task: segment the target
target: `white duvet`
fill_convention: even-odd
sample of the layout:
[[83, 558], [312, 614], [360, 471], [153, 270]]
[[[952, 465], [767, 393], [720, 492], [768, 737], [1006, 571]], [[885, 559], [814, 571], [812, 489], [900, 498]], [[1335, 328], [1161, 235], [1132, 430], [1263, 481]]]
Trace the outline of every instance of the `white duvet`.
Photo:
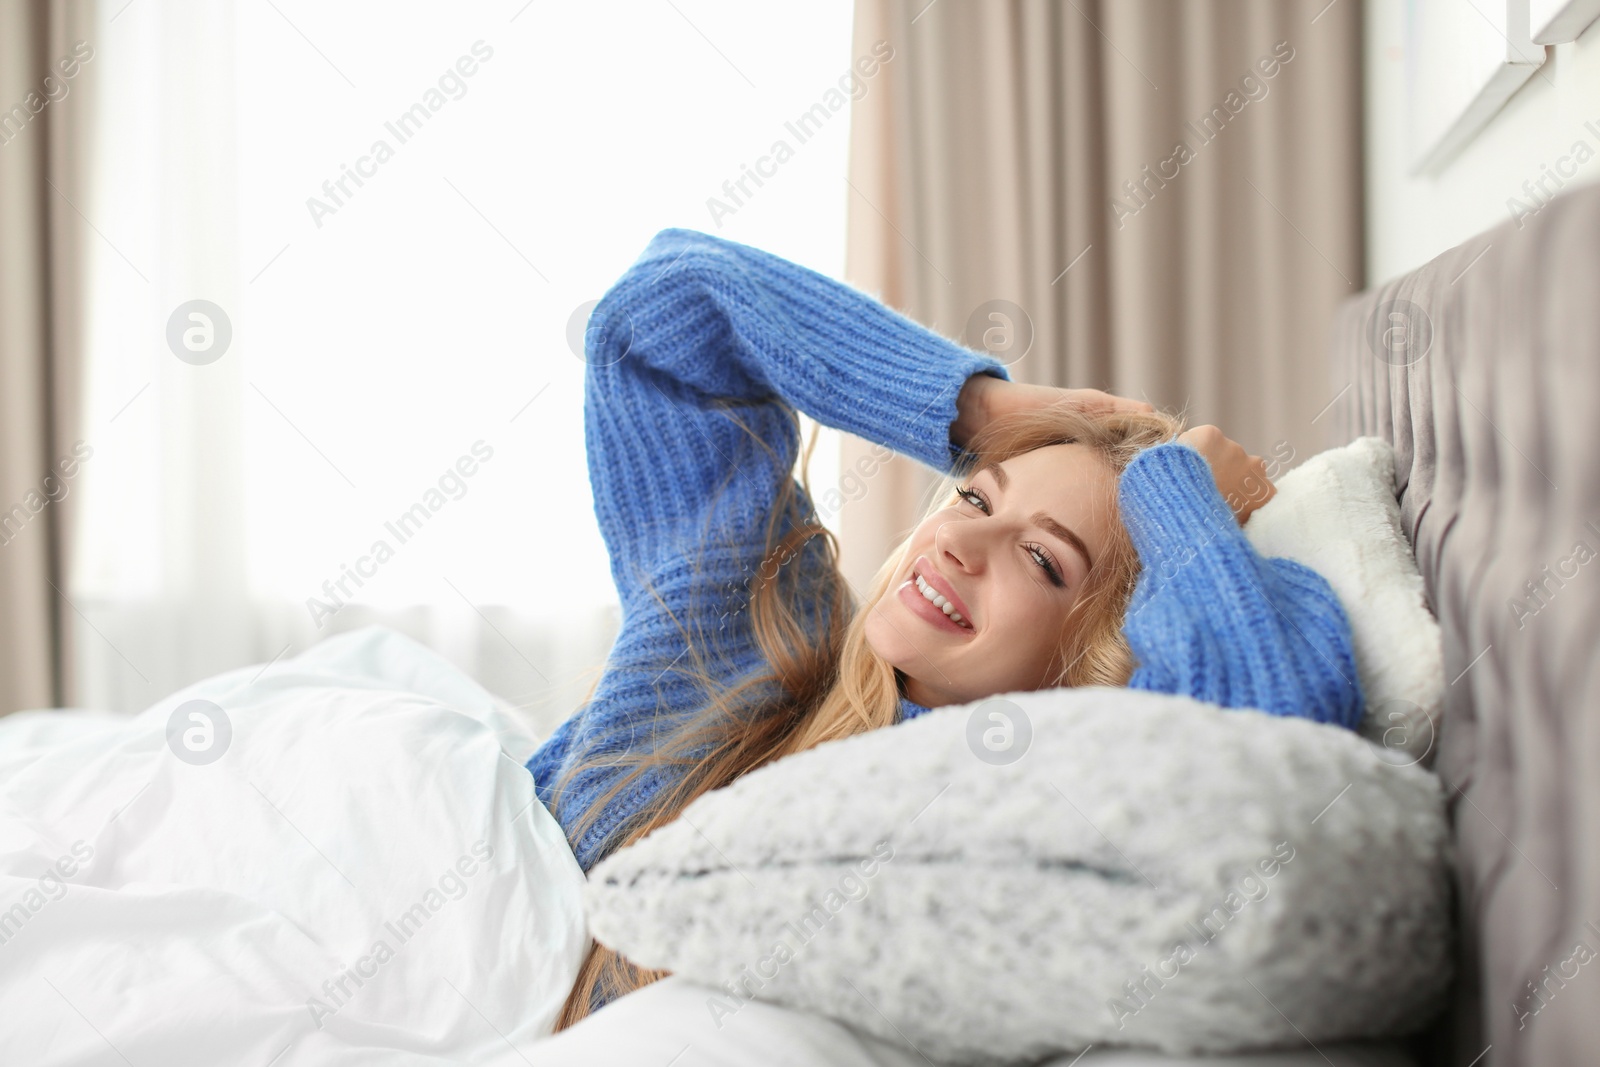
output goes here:
[[[484, 690], [434, 655], [393, 632], [371, 629], [333, 639], [292, 660], [229, 673], [173, 695], [132, 719], [79, 713], [30, 712], [0, 720], [0, 1062], [7, 1064], [231, 1064], [524, 1063], [536, 1040], [548, 1034], [586, 947], [578, 894], [584, 878], [555, 821], [535, 799], [532, 778], [521, 764], [534, 745]], [[171, 710], [198, 698], [222, 707], [228, 725], [184, 719], [173, 749], [166, 740]]]

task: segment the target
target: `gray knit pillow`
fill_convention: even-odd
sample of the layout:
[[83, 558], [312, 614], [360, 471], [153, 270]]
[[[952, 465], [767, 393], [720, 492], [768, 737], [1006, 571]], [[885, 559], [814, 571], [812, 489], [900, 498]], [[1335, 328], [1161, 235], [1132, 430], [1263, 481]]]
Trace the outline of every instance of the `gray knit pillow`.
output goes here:
[[595, 938], [643, 966], [667, 969], [707, 987], [705, 1009], [715, 1021], [737, 1013], [751, 996], [833, 1017], [944, 1063], [1022, 1063], [1093, 1044], [1141, 1044], [1180, 1054], [1404, 1034], [1428, 1023], [1451, 976], [1447, 834], [1440, 787], [1429, 771], [1384, 760], [1377, 746], [1338, 728], [1128, 689], [1086, 688], [1010, 695], [950, 708], [785, 759], [693, 803], [683, 817], [595, 867], [585, 895]]

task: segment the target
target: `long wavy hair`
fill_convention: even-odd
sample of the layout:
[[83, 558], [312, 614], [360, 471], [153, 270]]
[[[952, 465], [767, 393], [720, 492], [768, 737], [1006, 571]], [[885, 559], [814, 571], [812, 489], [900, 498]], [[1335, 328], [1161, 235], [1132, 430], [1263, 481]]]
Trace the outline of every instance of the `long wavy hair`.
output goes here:
[[[897, 722], [905, 677], [870, 648], [864, 627], [868, 613], [887, 592], [910, 544], [909, 534], [880, 568], [859, 606], [837, 564], [837, 542], [812, 509], [804, 472], [817, 439], [814, 432], [799, 459], [800, 482], [782, 470], [766, 525], [764, 560], [749, 582], [749, 618], [764, 661], [761, 669], [736, 681], [714, 676], [716, 635], [674, 616], [688, 651], [670, 670], [694, 676], [705, 699], [688, 724], [656, 745], [621, 757], [629, 768], [587, 811], [570, 834], [576, 840], [608, 802], [647, 775], [670, 771], [645, 811], [611, 833], [601, 851], [607, 855], [677, 818], [692, 801], [786, 755]], [[979, 467], [1052, 444], [1087, 444], [1118, 475], [1141, 450], [1176, 438], [1183, 429], [1182, 418], [1164, 413], [1090, 413], [1062, 406], [996, 418], [968, 445], [965, 461], [940, 486], [927, 513], [949, 505], [959, 481]], [[1042, 687], [1126, 684], [1136, 665], [1121, 628], [1141, 564], [1112, 498], [1111, 544], [1090, 572], [1062, 627], [1055, 675]], [[668, 972], [639, 968], [604, 945], [593, 942], [556, 1024], [558, 1032], [586, 1017], [598, 1005], [666, 976]], [[752, 447], [778, 454], [735, 415]], [[581, 765], [565, 773], [554, 792], [558, 814], [564, 785], [584, 769]], [[619, 757], [608, 752], [604, 762], [614, 767]], [[798, 440], [795, 420], [788, 430]]]

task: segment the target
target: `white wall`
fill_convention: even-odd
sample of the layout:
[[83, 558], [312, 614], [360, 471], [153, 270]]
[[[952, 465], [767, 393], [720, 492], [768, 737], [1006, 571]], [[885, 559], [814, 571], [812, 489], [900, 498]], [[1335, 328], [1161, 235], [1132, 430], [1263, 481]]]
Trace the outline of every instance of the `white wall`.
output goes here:
[[1461, 153], [1435, 176], [1409, 177], [1403, 41], [1404, 0], [1367, 0], [1365, 19], [1367, 282], [1372, 285], [1416, 268], [1460, 242], [1514, 217], [1506, 201], [1514, 196], [1527, 206], [1538, 207], [1523, 188], [1573, 152], [1576, 141], [1584, 140], [1595, 155], [1579, 165], [1574, 158], [1563, 166], [1578, 169], [1562, 191], [1600, 180], [1600, 23], [1590, 26], [1578, 41], [1549, 48], [1547, 61]]

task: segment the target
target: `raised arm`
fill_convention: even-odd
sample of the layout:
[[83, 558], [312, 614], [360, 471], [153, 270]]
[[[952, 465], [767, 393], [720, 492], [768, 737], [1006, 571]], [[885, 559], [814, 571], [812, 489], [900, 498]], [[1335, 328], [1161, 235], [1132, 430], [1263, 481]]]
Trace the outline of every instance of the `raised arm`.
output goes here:
[[[758, 435], [772, 445], [791, 408], [945, 471], [957, 454], [950, 437], [958, 393], [969, 376], [984, 372], [1005, 378], [1005, 367], [932, 332], [850, 286], [758, 249], [690, 230], [662, 230], [595, 307], [587, 335], [586, 431], [590, 471], [600, 522], [612, 552], [614, 574], [624, 595], [634, 580], [627, 570], [675, 547], [660, 532], [702, 518], [723, 477], [733, 474], [744, 492], [772, 471], [741, 470], [750, 442], [729, 415], [756, 419]], [[764, 499], [744, 494], [733, 520], [760, 523]], [[663, 469], [698, 476], [662, 485]], [[785, 474], [793, 453], [775, 456]]]
[[1364, 712], [1348, 618], [1327, 581], [1308, 567], [1287, 559], [1261, 557], [1248, 540], [1216, 484], [1205, 457], [1186, 444], [1171, 442], [1141, 452], [1122, 472], [1119, 505], [1143, 566], [1123, 630], [1139, 662], [1129, 687], [1186, 695], [1230, 707], [1243, 707], [1355, 728]]
[[[622, 627], [596, 691], [529, 760], [542, 799], [566, 829], [584, 868], [598, 859], [623, 823], [666, 781], [666, 772], [654, 773], [608, 803], [591, 828], [574, 839], [574, 825], [625, 771], [605, 766], [610, 757], [648, 749], [674, 731], [706, 701], [690, 664], [730, 683], [762, 666], [744, 607], [749, 581], [761, 571], [768, 516], [790, 476], [798, 446], [794, 410], [947, 471], [959, 453], [950, 439], [960, 392], [972, 374], [1007, 375], [1003, 366], [940, 336], [843, 283], [757, 249], [694, 231], [673, 229], [661, 231], [593, 309], [586, 336], [585, 434], [594, 504], [623, 610]], [[557, 798], [556, 783], [573, 768], [582, 768]], [[715, 642], [696, 640], [710, 630]]]

